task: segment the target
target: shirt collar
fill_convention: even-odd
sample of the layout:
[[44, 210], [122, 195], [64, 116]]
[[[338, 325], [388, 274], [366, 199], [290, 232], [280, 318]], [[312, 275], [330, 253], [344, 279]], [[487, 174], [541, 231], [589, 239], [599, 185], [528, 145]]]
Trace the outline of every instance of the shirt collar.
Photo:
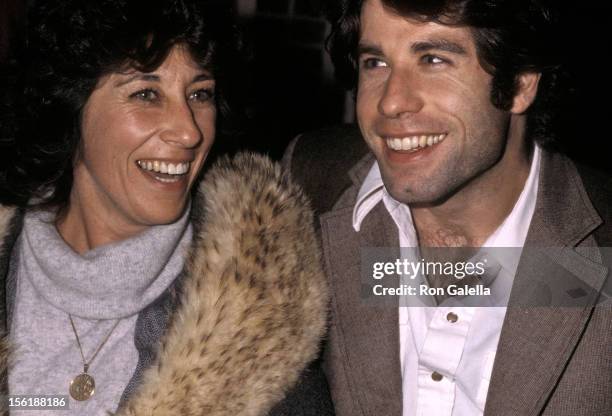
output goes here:
[[353, 212], [352, 221], [355, 231], [359, 232], [362, 221], [369, 213], [381, 200], [383, 196], [383, 191], [385, 190], [380, 171], [377, 161], [374, 162], [365, 179], [359, 191]]

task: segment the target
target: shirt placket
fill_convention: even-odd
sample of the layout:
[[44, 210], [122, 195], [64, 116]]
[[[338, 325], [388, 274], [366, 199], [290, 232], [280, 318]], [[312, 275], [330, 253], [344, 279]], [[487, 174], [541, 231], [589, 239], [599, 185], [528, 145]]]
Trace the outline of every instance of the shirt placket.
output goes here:
[[471, 322], [475, 312], [473, 308], [462, 308], [458, 307], [450, 308], [438, 307], [428, 327], [422, 350], [419, 355], [417, 377], [418, 394], [417, 399], [417, 416], [451, 416], [455, 400], [456, 388], [456, 373], [463, 353]]

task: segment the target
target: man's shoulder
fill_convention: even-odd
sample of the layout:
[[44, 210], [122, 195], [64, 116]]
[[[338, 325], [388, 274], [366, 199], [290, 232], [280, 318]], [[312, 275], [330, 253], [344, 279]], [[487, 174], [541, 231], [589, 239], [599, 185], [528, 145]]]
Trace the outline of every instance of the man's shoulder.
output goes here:
[[609, 204], [612, 204], [612, 175], [608, 172], [587, 165], [580, 162], [574, 161], [574, 163], [579, 173], [587, 191], [592, 198], [600, 200]]
[[586, 192], [591, 202], [603, 221], [603, 223], [597, 231], [598, 242], [603, 245], [612, 245], [612, 175], [609, 173], [575, 161], [574, 163], [579, 173]]
[[302, 134], [295, 138], [288, 147], [283, 160], [284, 167], [291, 172], [292, 176], [303, 188], [310, 199], [316, 211], [320, 213], [328, 211], [340, 196], [352, 183], [351, 179], [348, 174], [351, 169], [368, 154], [369, 150], [356, 125], [344, 125], [330, 127], [315, 131]]

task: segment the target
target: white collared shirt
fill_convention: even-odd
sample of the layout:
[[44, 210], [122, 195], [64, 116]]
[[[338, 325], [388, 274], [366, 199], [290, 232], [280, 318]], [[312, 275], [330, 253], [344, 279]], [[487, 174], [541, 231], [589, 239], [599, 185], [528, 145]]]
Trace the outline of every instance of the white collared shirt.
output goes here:
[[[483, 413], [497, 347], [506, 311], [506, 307], [399, 307], [400, 360], [402, 368], [403, 416], [477, 416]], [[409, 207], [393, 199], [385, 189], [377, 162], [375, 161], [360, 189], [353, 213], [353, 228], [359, 232], [362, 221], [381, 200], [397, 225], [401, 247], [418, 247], [418, 240]], [[523, 247], [536, 203], [541, 154], [540, 149], [536, 144], [528, 177], [523, 189], [511, 212], [497, 229], [486, 241], [483, 247]], [[500, 291], [509, 294], [518, 263], [518, 257], [512, 256], [512, 260], [500, 258], [501, 269], [495, 282], [505, 287]], [[457, 322], [450, 322], [446, 316], [451, 312], [458, 316]]]

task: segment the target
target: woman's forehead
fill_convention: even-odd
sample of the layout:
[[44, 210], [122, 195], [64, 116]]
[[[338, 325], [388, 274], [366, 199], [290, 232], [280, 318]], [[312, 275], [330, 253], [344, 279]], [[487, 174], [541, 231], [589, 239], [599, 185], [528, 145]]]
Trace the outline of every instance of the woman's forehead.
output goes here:
[[211, 69], [203, 66], [194, 59], [190, 51], [185, 47], [181, 45], [177, 45], [172, 48], [162, 62], [155, 68], [149, 70], [140, 68], [138, 64], [130, 63], [126, 63], [120, 70], [109, 73], [106, 78], [121, 83], [126, 83], [134, 79], [149, 81], [170, 81], [173, 79], [182, 79], [190, 82], [194, 82], [215, 79]]

